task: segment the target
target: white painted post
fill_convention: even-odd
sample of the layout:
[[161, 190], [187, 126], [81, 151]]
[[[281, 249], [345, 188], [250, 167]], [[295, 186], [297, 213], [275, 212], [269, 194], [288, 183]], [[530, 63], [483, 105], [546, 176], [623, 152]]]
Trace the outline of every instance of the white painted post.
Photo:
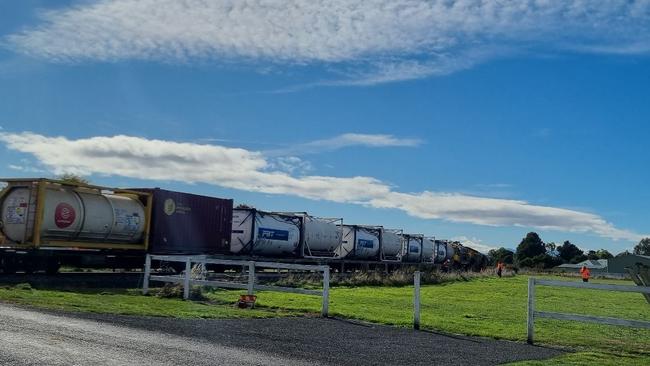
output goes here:
[[527, 307], [528, 311], [527, 318], [527, 343], [533, 344], [534, 338], [534, 323], [535, 301], [535, 278], [530, 277], [528, 283], [528, 302]]
[[143, 285], [143, 289], [142, 291], [145, 296], [148, 293], [149, 287], [149, 281], [151, 266], [151, 258], [149, 254], [146, 255], [145, 264], [144, 274]]
[[191, 259], [188, 257], [186, 260], [185, 272], [184, 285], [184, 296], [183, 294], [184, 299], [188, 299], [190, 294], [190, 288], [191, 268]]
[[329, 288], [330, 274], [330, 270], [329, 266], [323, 269], [323, 283], [322, 306], [322, 316], [324, 317], [328, 317], [329, 307]]
[[413, 325], [415, 330], [420, 330], [420, 288], [421, 272], [417, 270], [414, 274], [414, 323]]
[[248, 282], [247, 293], [248, 295], [252, 295], [254, 294], [255, 274], [255, 262], [251, 261], [250, 261], [248, 265]]

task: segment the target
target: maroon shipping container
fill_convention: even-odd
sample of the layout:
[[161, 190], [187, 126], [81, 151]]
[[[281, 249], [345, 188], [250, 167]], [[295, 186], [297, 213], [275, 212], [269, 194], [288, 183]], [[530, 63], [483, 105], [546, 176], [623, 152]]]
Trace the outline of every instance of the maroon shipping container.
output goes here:
[[233, 203], [233, 199], [225, 199], [178, 192], [157, 188], [153, 189], [132, 189], [152, 193], [153, 197], [149, 244], [149, 252], [155, 254], [209, 254], [228, 253], [230, 245]]

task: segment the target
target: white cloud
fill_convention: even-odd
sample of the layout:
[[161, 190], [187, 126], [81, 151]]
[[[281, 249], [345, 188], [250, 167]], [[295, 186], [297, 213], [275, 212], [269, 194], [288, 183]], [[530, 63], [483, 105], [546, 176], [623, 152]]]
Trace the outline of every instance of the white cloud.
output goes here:
[[272, 169], [276, 169], [290, 174], [299, 173], [303, 175], [314, 169], [310, 162], [302, 160], [298, 157], [294, 156], [286, 156], [284, 157], [279, 157], [272, 160], [274, 161], [269, 167]]
[[450, 73], [511, 52], [529, 52], [570, 49], [583, 52], [638, 54], [650, 52], [650, 42], [647, 37], [650, 26], [650, 2], [643, 0], [568, 0], [564, 1], [526, 0], [483, 1], [479, 0], [304, 0], [282, 1], [228, 0], [212, 2], [197, 0], [101, 0], [43, 13], [41, 24], [8, 36], [5, 41], [15, 49], [25, 54], [58, 62], [141, 60], [183, 63], [200, 60], [225, 64], [246, 62], [255, 67], [259, 61], [268, 61], [280, 65], [328, 65], [336, 74], [345, 73], [350, 78], [329, 83], [367, 85]]
[[371, 134], [345, 133], [332, 138], [317, 140], [292, 146], [288, 148], [269, 150], [264, 153], [271, 156], [286, 155], [301, 155], [317, 153], [327, 151], [331, 151], [353, 146], [374, 147], [415, 147], [421, 145], [423, 140], [412, 138], [400, 138], [387, 134]]
[[482, 240], [475, 237], [458, 236], [450, 239], [450, 240], [455, 241], [459, 241], [464, 245], [479, 251], [480, 252], [486, 254], [491, 250], [500, 248], [503, 245], [496, 245], [485, 243]]
[[27, 173], [36, 173], [41, 174], [46, 172], [45, 170], [28, 165], [20, 165], [10, 164], [9, 163], [8, 168], [15, 170]]
[[183, 143], [126, 136], [96, 137], [73, 140], [62, 137], [50, 137], [27, 132], [23, 133], [0, 133], [0, 139], [10, 149], [33, 155], [41, 165], [58, 174], [68, 172], [86, 175], [95, 173], [153, 180], [171, 180], [187, 182], [199, 182], [248, 191], [298, 196], [311, 199], [358, 204], [376, 208], [399, 209], [412, 216], [425, 219], [437, 219], [493, 226], [520, 226], [569, 232], [590, 233], [618, 240], [638, 241], [643, 235], [619, 228], [595, 214], [561, 208], [533, 205], [525, 201], [479, 197], [454, 193], [432, 192], [403, 193], [381, 181], [371, 177], [295, 176], [273, 168], [262, 153], [235, 148], [191, 143]]

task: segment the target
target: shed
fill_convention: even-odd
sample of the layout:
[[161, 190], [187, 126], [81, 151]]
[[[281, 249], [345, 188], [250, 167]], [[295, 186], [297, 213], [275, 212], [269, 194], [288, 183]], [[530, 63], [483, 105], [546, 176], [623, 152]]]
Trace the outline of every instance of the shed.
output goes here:
[[638, 263], [646, 266], [650, 266], [650, 256], [630, 254], [608, 259], [608, 272], [610, 273], [627, 274], [626, 267], [631, 267]]
[[600, 273], [604, 273], [608, 272], [608, 260], [604, 259], [598, 260], [587, 260], [579, 263], [573, 264], [563, 264], [555, 268], [559, 270], [566, 272], [577, 272], [584, 266], [591, 270], [593, 272]]

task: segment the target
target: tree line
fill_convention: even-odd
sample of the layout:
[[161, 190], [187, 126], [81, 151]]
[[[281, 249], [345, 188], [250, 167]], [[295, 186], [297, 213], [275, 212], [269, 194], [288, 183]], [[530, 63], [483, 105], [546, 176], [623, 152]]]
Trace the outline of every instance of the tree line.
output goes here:
[[[514, 252], [503, 247], [490, 250], [488, 253], [491, 265], [501, 262], [519, 267], [536, 268], [550, 268], [567, 263], [578, 263], [587, 260], [609, 259], [615, 256], [606, 249], [584, 251], [574, 244], [567, 240], [563, 244], [559, 245], [553, 242], [545, 243], [536, 232], [530, 232], [522, 240]], [[643, 238], [634, 248], [633, 253], [641, 255], [650, 255], [650, 238]], [[625, 251], [616, 255], [618, 256], [632, 253]]]

